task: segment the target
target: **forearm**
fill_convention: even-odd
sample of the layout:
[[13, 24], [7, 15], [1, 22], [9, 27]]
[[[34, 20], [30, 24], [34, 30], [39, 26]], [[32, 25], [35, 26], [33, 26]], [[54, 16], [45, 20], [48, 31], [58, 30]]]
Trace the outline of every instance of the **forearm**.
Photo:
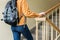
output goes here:
[[24, 15], [29, 18], [33, 18], [41, 16], [37, 13], [30, 11], [26, 10], [28, 11], [24, 11]]
[[37, 13], [35, 12], [33, 12], [29, 9], [28, 4], [26, 1], [27, 0], [23, 0], [22, 5], [22, 9], [23, 13], [26, 17], [33, 18], [41, 16]]

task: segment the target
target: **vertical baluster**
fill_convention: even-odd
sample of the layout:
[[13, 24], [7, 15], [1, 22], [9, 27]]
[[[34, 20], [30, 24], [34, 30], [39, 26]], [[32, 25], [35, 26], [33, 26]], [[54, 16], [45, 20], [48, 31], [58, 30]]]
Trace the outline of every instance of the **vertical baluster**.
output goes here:
[[43, 25], [44, 25], [42, 21], [42, 40], [45, 40], [44, 35], [44, 29]]
[[[51, 40], [53, 40], [53, 28], [51, 26]], [[53, 11], [51, 12], [52, 14], [52, 20], [51, 18], [52, 22], [54, 21], [53, 18]]]
[[45, 20], [42, 25], [42, 40], [46, 40], [45, 37]]
[[60, 6], [59, 8], [59, 30], [60, 28]]
[[[49, 40], [49, 25], [46, 21], [46, 27], [45, 25], [46, 29], [46, 40]], [[50, 15], [46, 16], [49, 17], [49, 16]]]
[[[49, 36], [48, 40], [51, 40], [51, 28], [49, 24], [48, 25], [48, 29], [49, 27], [48, 32], [49, 32], [48, 36]], [[50, 19], [51, 19], [51, 15], [46, 16]], [[50, 13], [51, 13], [51, 12], [50, 11]]]
[[[55, 18], [56, 22], [55, 20], [56, 27], [57, 25], [57, 7], [55, 10], [56, 14]], [[57, 30], [56, 32], [56, 38], [57, 36]]]
[[45, 25], [46, 29], [46, 40], [49, 40], [49, 25], [46, 21], [46, 27]]
[[46, 40], [46, 36], [45, 38], [46, 34], [46, 29], [45, 20], [44, 22], [44, 40]]
[[36, 40], [38, 40], [38, 20], [36, 20]]
[[[59, 7], [59, 30], [60, 28], [60, 5]], [[60, 34], [59, 35], [60, 37]]]

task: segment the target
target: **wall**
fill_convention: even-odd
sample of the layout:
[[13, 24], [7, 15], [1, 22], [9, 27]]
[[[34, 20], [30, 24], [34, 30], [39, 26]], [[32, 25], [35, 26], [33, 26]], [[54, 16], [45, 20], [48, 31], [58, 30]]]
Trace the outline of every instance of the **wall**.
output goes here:
[[[50, 8], [59, 2], [60, 2], [60, 0], [27, 0], [27, 1], [29, 5], [30, 10], [31, 10], [38, 13], [41, 12], [48, 10]], [[13, 40], [13, 38], [12, 33], [10, 28], [12, 28], [10, 26], [6, 24], [2, 21], [0, 20], [0, 40]], [[0, 0], [0, 19], [2, 19], [3, 17], [2, 13], [4, 10], [4, 8], [8, 0]], [[31, 28], [34, 26], [35, 26], [35, 20], [32, 18], [27, 18], [27, 23], [30, 29]]]
[[10, 30], [11, 27], [10, 26], [6, 24], [2, 21], [1, 20], [3, 17], [2, 13], [4, 10], [4, 8], [8, 0], [0, 0], [0, 40], [12, 40], [13, 39], [11, 29]]

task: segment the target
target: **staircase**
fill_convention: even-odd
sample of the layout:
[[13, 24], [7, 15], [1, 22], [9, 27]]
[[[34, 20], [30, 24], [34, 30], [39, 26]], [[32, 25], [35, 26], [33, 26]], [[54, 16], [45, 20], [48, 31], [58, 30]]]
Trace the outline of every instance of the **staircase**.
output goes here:
[[[30, 30], [32, 34], [34, 40], [60, 40], [60, 3], [59, 3], [50, 9], [46, 11], [45, 12], [47, 16], [40, 18], [36, 18], [36, 26]], [[24, 37], [21, 39], [26, 40], [28, 40], [24, 38]]]
[[[38, 18], [36, 18], [36, 28], [31, 30], [36, 30], [36, 33], [34, 31], [32, 33], [34, 40], [60, 40], [60, 3], [56, 5], [50, 9], [46, 11], [47, 16], [46, 16], [46, 20], [43, 21], [41, 21], [41, 18], [39, 18], [39, 19]], [[41, 23], [39, 23], [39, 21], [42, 22], [42, 24]], [[34, 32], [35, 34], [33, 34]], [[37, 19], [38, 19], [38, 20]], [[39, 20], [40, 19], [40, 20]], [[40, 24], [41, 24], [41, 25]], [[35, 37], [36, 36], [36, 37]]]

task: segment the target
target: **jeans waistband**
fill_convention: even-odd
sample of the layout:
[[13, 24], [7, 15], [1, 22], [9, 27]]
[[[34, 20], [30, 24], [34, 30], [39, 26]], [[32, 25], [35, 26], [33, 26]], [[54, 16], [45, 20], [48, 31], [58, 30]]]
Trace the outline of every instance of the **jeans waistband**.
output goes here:
[[26, 24], [22, 25], [16, 25], [12, 27], [22, 27], [28, 25]]

